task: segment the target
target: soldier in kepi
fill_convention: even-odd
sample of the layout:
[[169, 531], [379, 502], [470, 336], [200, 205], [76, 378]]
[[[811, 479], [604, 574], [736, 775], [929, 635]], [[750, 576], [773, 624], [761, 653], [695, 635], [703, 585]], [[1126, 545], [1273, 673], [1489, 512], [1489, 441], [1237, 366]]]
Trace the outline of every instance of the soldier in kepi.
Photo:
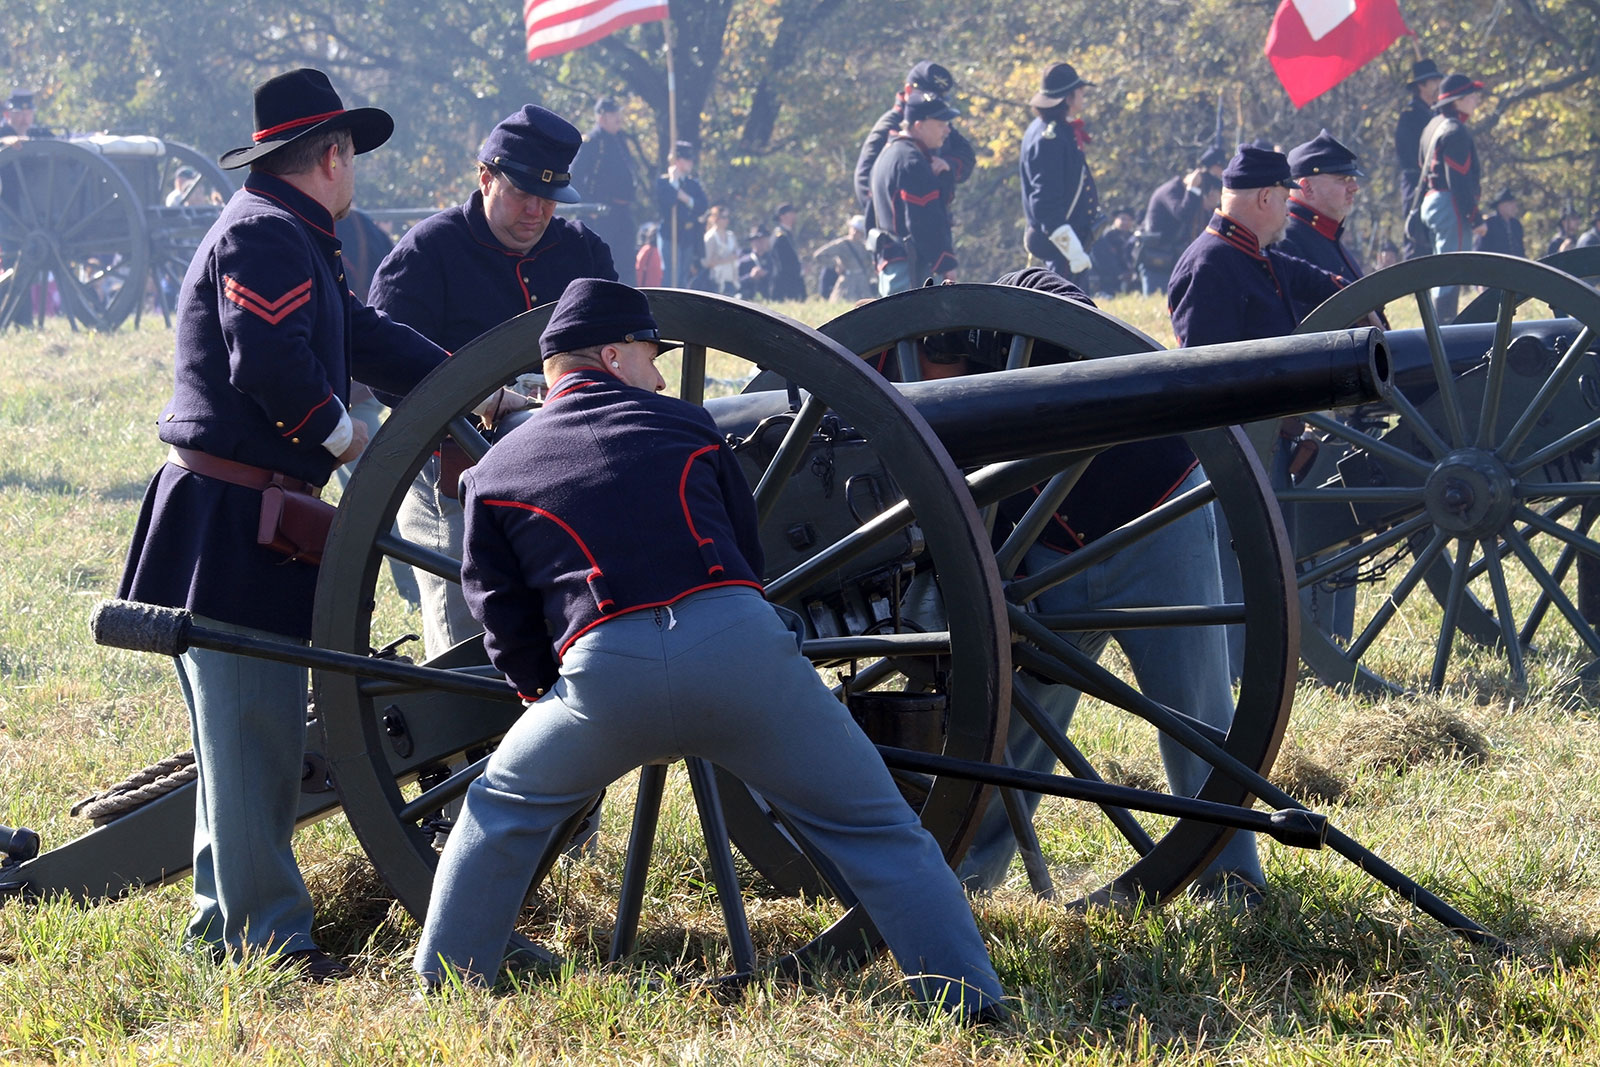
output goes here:
[[655, 180], [655, 201], [661, 220], [661, 228], [658, 238], [662, 252], [667, 286], [688, 288], [699, 279], [704, 255], [703, 218], [709, 207], [709, 200], [701, 184], [693, 175], [699, 152], [690, 142], [680, 141], [674, 145], [667, 171]]
[[0, 139], [19, 138], [48, 138], [56, 136], [51, 130], [35, 123], [34, 92], [27, 90], [18, 89], [13, 91], [5, 103], [3, 119], [0, 123]]
[[1078, 118], [1087, 90], [1095, 84], [1081, 78], [1069, 63], [1055, 63], [1043, 73], [1040, 89], [1029, 102], [1035, 116], [1023, 135], [1019, 164], [1023, 210], [1027, 224], [1024, 241], [1028, 253], [1044, 262], [1045, 267], [1083, 287], [1093, 263], [1087, 249], [1093, 242], [1099, 211], [1097, 189], [1083, 150], [1090, 140], [1082, 118]]
[[[878, 224], [874, 218], [871, 179], [873, 166], [892, 134], [902, 130], [906, 121], [905, 104], [912, 93], [919, 93], [947, 99], [956, 87], [955, 79], [943, 65], [922, 60], [911, 68], [901, 89], [897, 90], [894, 105], [880, 117], [864, 140], [858, 156], [854, 179], [857, 202], [866, 219], [866, 232], [870, 233]], [[947, 209], [953, 204], [957, 185], [966, 181], [975, 169], [976, 154], [971, 142], [952, 126], [943, 144], [931, 155], [930, 164], [939, 180], [941, 196]]]
[[581, 279], [566, 289], [539, 343], [552, 391], [541, 414], [511, 432], [466, 477], [468, 536], [461, 574], [492, 661], [528, 704], [468, 791], [461, 820], [446, 842], [413, 966], [435, 990], [455, 971], [474, 983], [493, 983], [534, 872], [566, 821], [608, 783], [649, 761], [706, 757], [761, 791], [839, 870], [891, 950], [913, 994], [975, 1023], [1005, 1017], [1001, 989], [970, 908], [937, 843], [905, 802], [873, 746], [819, 676], [762, 592], [763, 556], [754, 501], [739, 464], [705, 409], [668, 396], [655, 362], [666, 346], [643, 293], [612, 282]]
[[[1354, 206], [1364, 174], [1359, 168], [1356, 155], [1324, 129], [1317, 137], [1290, 150], [1287, 155], [1291, 176], [1298, 186], [1290, 195], [1285, 235], [1275, 248], [1352, 281], [1366, 274], [1363, 264], [1343, 240], [1346, 219]], [[1352, 633], [1355, 607], [1354, 574], [1344, 573], [1326, 582], [1300, 590], [1302, 605], [1322, 630], [1347, 642]], [[1273, 473], [1275, 487], [1289, 488], [1291, 477], [1298, 477], [1316, 454], [1317, 438], [1305, 436], [1304, 420], [1291, 418], [1280, 421], [1278, 452]], [[1316, 306], [1303, 296], [1297, 299], [1296, 318], [1303, 318]], [[1286, 523], [1292, 527], [1292, 515], [1285, 515]]]
[[634, 160], [622, 129], [623, 119], [619, 104], [612, 97], [601, 97], [594, 106], [596, 123], [586, 136], [571, 166], [571, 183], [589, 203], [599, 205], [605, 210], [589, 224], [610, 249], [619, 280], [630, 285], [635, 283], [633, 257], [628, 253], [633, 249], [637, 230], [633, 212], [636, 196]]
[[887, 296], [913, 287], [929, 276], [954, 281], [957, 265], [950, 217], [943, 182], [933, 163], [950, 132], [950, 120], [961, 114], [939, 97], [913, 91], [904, 103], [906, 127], [893, 133], [872, 168], [871, 189], [877, 230], [873, 250], [879, 274], [879, 296]]
[[[1352, 281], [1367, 274], [1354, 252], [1344, 243], [1345, 221], [1354, 206], [1364, 174], [1359, 168], [1356, 155], [1324, 129], [1317, 137], [1290, 150], [1287, 155], [1291, 176], [1297, 187], [1289, 195], [1287, 228], [1276, 248]], [[1297, 315], [1303, 318], [1315, 305], [1300, 307]]]
[[[1402, 212], [1410, 212], [1422, 174], [1419, 157], [1423, 132], [1433, 117], [1432, 105], [1437, 98], [1444, 75], [1430, 58], [1414, 63], [1408, 85], [1413, 92], [1410, 99], [1397, 120], [1394, 139], [1396, 164], [1399, 173]], [[1407, 235], [1403, 249], [1404, 259], [1427, 253], [1427, 249], [1417, 247], [1414, 241]]]
[[1177, 259], [1168, 293], [1168, 306], [1178, 344], [1188, 347], [1287, 335], [1298, 325], [1300, 307], [1314, 307], [1348, 281], [1275, 247], [1287, 227], [1289, 190], [1298, 189], [1284, 154], [1243, 144], [1223, 172], [1224, 193], [1205, 231]]
[[[1314, 307], [1343, 286], [1348, 280], [1279, 249], [1276, 245], [1288, 224], [1287, 203], [1290, 190], [1298, 189], [1284, 154], [1243, 144], [1223, 172], [1223, 199], [1205, 231], [1180, 255], [1171, 277], [1167, 303], [1178, 344], [1189, 347], [1288, 335], [1294, 331], [1305, 308]], [[1284, 421], [1273, 465], [1286, 467], [1303, 424], [1298, 420]], [[1228, 658], [1230, 673], [1237, 679], [1242, 668], [1244, 627], [1229, 627]], [[1237, 566], [1225, 557], [1222, 572], [1226, 602], [1237, 603], [1242, 597]], [[1228, 532], [1220, 529], [1219, 543], [1228, 544]], [[1282, 485], [1283, 471], [1274, 471]]]
[[[570, 281], [579, 277], [617, 278], [612, 251], [590, 228], [554, 214], [557, 203], [579, 203], [581, 192], [572, 185], [568, 170], [581, 141], [576, 127], [544, 108], [528, 104], [494, 126], [477, 155], [477, 187], [465, 203], [443, 210], [412, 227], [379, 266], [371, 287], [372, 304], [451, 352], [515, 315], [558, 299]], [[466, 455], [448, 440], [424, 465], [401, 506], [397, 520], [403, 536], [429, 548], [459, 557], [463, 524], [456, 486]], [[419, 570], [426, 655], [432, 658], [480, 632], [455, 582]], [[492, 420], [524, 405], [518, 393], [501, 391], [482, 411]]]
[[[255, 89], [255, 143], [224, 154], [220, 165], [252, 169], [192, 257], [178, 298], [174, 392], [159, 419], [159, 437], [171, 447], [144, 498], [118, 597], [189, 610], [203, 626], [276, 639], [308, 641], [321, 545], [292, 543], [270, 520], [272, 500], [295, 512], [325, 509], [314, 497], [336, 466], [361, 454], [368, 429], [346, 411], [352, 376], [391, 393], [405, 393], [447, 356], [443, 350], [408, 327], [356, 301], [345, 276], [333, 224], [351, 208], [356, 157], [382, 145], [394, 129], [390, 115], [374, 107], [346, 110], [323, 72], [301, 68], [274, 78]], [[319, 981], [341, 976], [348, 968], [316, 946], [312, 903], [290, 847], [301, 793], [308, 671], [288, 663], [192, 648], [174, 661], [191, 723], [198, 776], [194, 844], [194, 908], [186, 936], [197, 947], [223, 957], [271, 953], [274, 964]]]

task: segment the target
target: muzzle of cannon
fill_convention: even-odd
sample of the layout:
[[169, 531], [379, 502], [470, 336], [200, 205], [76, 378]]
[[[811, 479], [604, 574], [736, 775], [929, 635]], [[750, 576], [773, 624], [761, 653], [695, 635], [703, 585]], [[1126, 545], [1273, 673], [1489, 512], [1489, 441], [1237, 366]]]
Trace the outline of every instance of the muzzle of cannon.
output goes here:
[[[931, 696], [937, 727], [919, 732], [921, 753], [891, 745], [880, 749], [953, 863], [968, 845], [986, 788], [1046, 790], [1096, 803], [1126, 846], [1095, 865], [1093, 900], [1162, 900], [1184, 889], [1239, 825], [1309, 848], [1328, 842], [1449, 925], [1486, 941], [1490, 935], [1265, 782], [1293, 700], [1299, 624], [1288, 541], [1261, 467], [1243, 433], [1220, 423], [1379, 402], [1387, 395], [1391, 358], [1381, 333], [1364, 329], [1171, 353], [1100, 311], [1024, 289], [962, 285], [914, 291], [852, 311], [817, 331], [737, 301], [668, 289], [650, 294], [663, 335], [685, 342], [675, 392], [711, 407], [748, 465], [769, 557], [768, 596], [809, 620], [805, 654], [837, 674], [839, 696]], [[341, 806], [363, 847], [404, 906], [423, 913], [436, 860], [434, 812], [463, 794], [485, 752], [521, 711], [472, 640], [423, 665], [374, 656], [395, 638], [374, 606], [386, 557], [459, 581], [459, 562], [390, 533], [401, 496], [445, 432], [479, 457], [491, 444], [464, 416], [490, 390], [536, 367], [547, 307], [510, 321], [462, 349], [401, 404], [374, 440], [343, 497], [321, 567], [311, 648], [212, 636], [169, 616], [134, 624], [121, 606], [101, 618], [108, 640], [171, 652], [173, 640], [234, 640], [230, 650], [306, 663], [312, 670], [316, 717], [308, 760], [338, 792], [307, 791], [301, 814], [308, 821]], [[996, 547], [985, 514], [999, 500], [1045, 482], [1045, 501], [1058, 501], [1099, 452], [1118, 442], [1182, 433], [1210, 479], [1093, 543], [1048, 575], [1019, 575], [1019, 559], [1043, 520], [1032, 514]], [[1070, 772], [1031, 779], [1002, 767], [1015, 666], [1080, 690], [1198, 752], [1217, 768], [1193, 801], [1104, 783], [1109, 756], [1054, 728], [1024, 699], [1014, 706]], [[1136, 606], [1049, 617], [1030, 610], [1038, 592], [1182, 517], [1213, 505], [1228, 518], [1244, 584], [1238, 602]], [[796, 954], [856, 958], [871, 929], [849, 891], [775, 809], [736, 780], [690, 765], [725, 910], [738, 896], [727, 838], [778, 888], [830, 893], [842, 903], [838, 920]], [[1219, 729], [1151, 698], [1059, 638], [1083, 630], [1231, 625], [1245, 628], [1245, 669], [1231, 726]], [[0, 875], [0, 891], [99, 898], [180, 876], [188, 867], [190, 836], [178, 825], [193, 801], [183, 790]], [[1013, 334], [1014, 365], [1026, 369], [1034, 339], [1072, 349], [1083, 361], [944, 382], [886, 383], [855, 354], [914, 344], [923, 335], [976, 328]], [[645, 769], [612, 956], [629, 952], [664, 769]], [[712, 398], [711, 353], [739, 357], [756, 370], [753, 394]], [[913, 603], [932, 589], [944, 608], [935, 626]], [[1265, 796], [1278, 813], [1249, 811], [1252, 797]], [[730, 935], [737, 944], [743, 915], [729, 911]], [[1015, 826], [1027, 857], [1033, 828]]]

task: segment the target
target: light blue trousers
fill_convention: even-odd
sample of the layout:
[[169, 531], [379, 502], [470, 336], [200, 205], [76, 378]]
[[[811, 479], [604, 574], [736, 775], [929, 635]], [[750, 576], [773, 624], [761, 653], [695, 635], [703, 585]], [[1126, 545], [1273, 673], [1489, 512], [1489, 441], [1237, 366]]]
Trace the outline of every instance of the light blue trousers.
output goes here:
[[[187, 930], [189, 938], [236, 953], [245, 946], [292, 951], [314, 948], [312, 903], [290, 845], [300, 799], [305, 736], [307, 673], [304, 668], [273, 661], [208, 650], [191, 649], [175, 660], [190, 721], [198, 770], [194, 847], [194, 911]], [[196, 617], [196, 623], [219, 630], [283, 640], [283, 636]]]
[[561, 824], [602, 788], [645, 762], [694, 755], [710, 759], [757, 789], [832, 861], [864, 906], [920, 998], [971, 1010], [1003, 995], [967, 902], [938, 845], [902, 798], [875, 749], [796, 647], [794, 638], [760, 594], [746, 587], [726, 587], [695, 594], [666, 609], [644, 610], [610, 621], [583, 636], [566, 654], [559, 683], [516, 722], [466, 795], [463, 812], [444, 849], [414, 967], [435, 982], [444, 961], [480, 980], [496, 973], [534, 870]]
[[[402, 597], [413, 606], [418, 606], [420, 601], [417, 579], [411, 566], [391, 557], [388, 561], [388, 568], [397, 590]], [[351, 404], [348, 410], [351, 418], [364, 422], [371, 436], [376, 436], [381, 425], [383, 405], [370, 395]], [[335, 469], [334, 473], [342, 490], [347, 487], [359, 458]]]
[[[452, 485], [441, 491], [435, 484], [439, 471], [439, 457], [435, 455], [427, 460], [407, 490], [398, 510], [396, 524], [403, 539], [459, 559], [463, 551], [464, 517]], [[459, 584], [420, 569], [414, 569], [420, 596], [425, 651], [428, 658], [435, 658], [466, 638], [478, 635], [482, 630], [467, 606]]]
[[902, 259], [885, 265], [880, 271], [877, 279], [879, 297], [886, 297], [910, 289], [913, 284], [909, 263]]
[[[1035, 602], [1042, 613], [1064, 613], [1092, 608], [1222, 603], [1214, 509], [1204, 506], [1039, 596]], [[1233, 722], [1234, 700], [1228, 672], [1227, 642], [1221, 626], [1082, 633], [1064, 636], [1082, 650], [1096, 657], [1113, 637], [1126, 655], [1142, 693], [1158, 702], [1225, 730]], [[968, 888], [987, 889], [1003, 883], [1017, 845], [999, 795], [993, 796], [982, 817], [974, 842], [957, 871]], [[1158, 743], [1172, 793], [1194, 796], [1212, 770], [1208, 763], [1163, 734]], [[1056, 756], [1018, 713], [1012, 712], [1007, 749], [1016, 768], [1047, 773], [1055, 769]], [[1067, 686], [1043, 683], [1019, 672], [1014, 681], [1066, 732], [1081, 693]], [[1221, 871], [1236, 872], [1256, 883], [1264, 882], [1253, 833], [1236, 832], [1202, 878]], [[1060, 553], [1035, 545], [1025, 559], [1030, 574], [1062, 558]], [[1198, 467], [1177, 491], [1188, 491], [1206, 478]], [[1041, 796], [1021, 793], [1031, 819]]]
[[[1420, 214], [1431, 232], [1433, 240], [1432, 253], [1439, 254], [1471, 250], [1471, 223], [1476, 220], [1464, 220], [1460, 217], [1452, 194], [1446, 191], [1430, 190], [1424, 198]], [[1441, 323], [1453, 322], [1458, 310], [1460, 286], [1447, 286], [1434, 289], [1433, 294], [1436, 315]]]

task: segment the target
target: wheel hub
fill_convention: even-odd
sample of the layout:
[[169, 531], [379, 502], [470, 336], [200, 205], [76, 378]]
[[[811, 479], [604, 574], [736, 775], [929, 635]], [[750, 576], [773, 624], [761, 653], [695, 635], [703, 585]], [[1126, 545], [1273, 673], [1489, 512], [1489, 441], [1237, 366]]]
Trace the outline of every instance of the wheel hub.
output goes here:
[[1487, 450], [1465, 449], [1447, 455], [1429, 475], [1424, 488], [1424, 502], [1430, 517], [1437, 527], [1454, 535], [1481, 539], [1491, 536], [1509, 521], [1515, 504], [1515, 481], [1503, 463]]

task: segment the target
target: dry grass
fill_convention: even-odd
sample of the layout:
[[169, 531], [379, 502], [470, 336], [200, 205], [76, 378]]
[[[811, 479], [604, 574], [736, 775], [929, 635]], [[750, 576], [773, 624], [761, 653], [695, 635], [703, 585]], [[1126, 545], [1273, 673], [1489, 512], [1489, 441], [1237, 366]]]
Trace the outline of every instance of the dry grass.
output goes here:
[[[354, 959], [356, 976], [332, 988], [306, 988], [254, 962], [220, 966], [179, 951], [188, 888], [182, 883], [95, 908], [14, 901], [0, 908], [0, 1063], [418, 1063], [840, 1064], [1073, 1063], [1469, 1064], [1600, 1062], [1600, 947], [1593, 920], [1600, 892], [1600, 723], [1583, 695], [1540, 683], [1512, 693], [1487, 658], [1461, 657], [1442, 696], [1370, 703], [1303, 682], [1277, 778], [1291, 793], [1313, 799], [1337, 825], [1513, 943], [1519, 955], [1505, 960], [1458, 939], [1333, 855], [1263, 846], [1271, 887], [1264, 907], [1245, 914], [1189, 899], [1156, 911], [1075, 908], [1033, 900], [1021, 875], [973, 905], [1018, 1013], [1008, 1026], [974, 1033], [908, 1008], [886, 963], [803, 990], [764, 980], [731, 1005], [701, 983], [727, 965], [686, 792], [674, 778], [650, 883], [639, 953], [619, 967], [603, 964], [629, 807], [628, 786], [615, 792], [597, 855], [562, 870], [527, 916], [528, 931], [571, 958], [572, 968], [492, 995], [463, 991], [413, 1005], [408, 964], [416, 923], [394, 904], [340, 818], [311, 827], [296, 839], [328, 946]], [[0, 823], [36, 827], [53, 846], [86, 830], [65, 814], [71, 802], [186, 744], [183, 714], [168, 666], [156, 658], [93, 647], [84, 626], [89, 605], [113, 589], [143, 484], [162, 454], [151, 425], [168, 387], [170, 334], [149, 324], [108, 338], [50, 330], [0, 336], [0, 526], [9, 549], [0, 594]], [[1047, 801], [1040, 824], [1045, 851], [1064, 891], [1097, 881], [1127, 862], [1104, 819], [1080, 806]], [[773, 896], [758, 884], [746, 895], [759, 951], [770, 959], [833, 916], [830, 905]], [[1148, 732], [1085, 708], [1075, 728], [1131, 782], [1161, 783]], [[1122, 298], [1110, 310], [1160, 337], [1160, 302]]]

